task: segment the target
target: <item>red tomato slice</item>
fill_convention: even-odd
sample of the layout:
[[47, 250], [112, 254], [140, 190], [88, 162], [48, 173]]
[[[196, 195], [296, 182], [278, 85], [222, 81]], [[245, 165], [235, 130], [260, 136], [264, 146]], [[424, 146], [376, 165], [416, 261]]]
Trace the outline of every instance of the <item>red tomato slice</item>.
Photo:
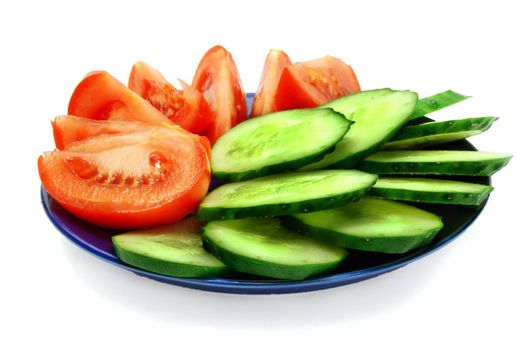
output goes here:
[[135, 229], [175, 222], [194, 211], [207, 192], [210, 181], [209, 145], [201, 142], [203, 138], [189, 133], [179, 128], [153, 127], [147, 130], [129, 133], [109, 134], [89, 138], [73, 143], [64, 151], [45, 152], [38, 160], [39, 175], [46, 191], [66, 209], [75, 215], [94, 224], [110, 228], [125, 229]]
[[128, 84], [129, 88], [151, 103], [155, 107], [159, 110], [174, 123], [189, 131], [196, 133], [200, 133], [207, 129], [211, 124], [213, 119], [213, 115], [205, 99], [201, 93], [191, 86], [180, 80], [183, 91], [178, 90], [166, 80], [160, 72], [143, 62], [137, 62], [132, 68], [130, 75]]
[[107, 134], [111, 134], [127, 132], [143, 131], [154, 127], [154, 125], [146, 123], [115, 120], [96, 120], [72, 116], [68, 115], [69, 116], [57, 116], [52, 122], [53, 131], [56, 148], [62, 150], [72, 143], [78, 141], [91, 137]]
[[68, 114], [80, 117], [101, 120], [115, 120], [138, 121], [158, 125], [167, 124], [171, 124], [170, 120], [140, 96], [128, 88], [108, 73], [103, 71], [90, 72], [78, 85], [72, 95], [69, 103]]
[[214, 46], [204, 55], [197, 68], [192, 84], [195, 88], [203, 94], [214, 114], [214, 119], [213, 123], [206, 134], [212, 145], [224, 133], [235, 125], [245, 120], [247, 116], [247, 106], [244, 92], [236, 65], [230, 53], [220, 46]]
[[351, 67], [339, 59], [331, 56], [326, 56], [322, 58], [302, 63], [296, 63], [283, 69], [277, 90], [275, 100], [278, 110], [283, 110], [297, 108], [312, 108], [323, 104], [333, 99], [352, 93], [360, 91], [360, 87], [356, 76]]
[[291, 60], [286, 53], [280, 50], [271, 49], [266, 58], [259, 86], [254, 98], [251, 111], [251, 118], [273, 112], [277, 110], [275, 102], [275, 96], [282, 72], [284, 68], [292, 64]]

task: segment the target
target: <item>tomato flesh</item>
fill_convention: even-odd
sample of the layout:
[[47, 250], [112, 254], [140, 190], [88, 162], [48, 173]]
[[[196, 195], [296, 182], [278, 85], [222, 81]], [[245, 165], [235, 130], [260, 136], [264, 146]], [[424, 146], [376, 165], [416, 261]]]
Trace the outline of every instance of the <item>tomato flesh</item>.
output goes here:
[[201, 142], [202, 138], [177, 128], [153, 127], [147, 130], [125, 133], [101, 135], [72, 143], [63, 151], [46, 152], [38, 160], [39, 175], [46, 191], [66, 209], [75, 215], [94, 224], [110, 228], [125, 229], [132, 229], [172, 223], [177, 221], [194, 211], [207, 192], [210, 181], [209, 150], [209, 143]]
[[51, 122], [52, 124], [53, 132], [56, 148], [61, 150], [73, 143], [91, 137], [107, 134], [114, 134], [118, 133], [139, 131], [151, 128], [155, 126], [147, 123], [126, 121], [114, 120], [96, 120], [66, 115], [68, 116], [58, 116]]
[[[130, 132], [145, 131], [155, 128], [156, 126], [146, 123], [114, 120], [96, 120], [71, 116], [58, 116], [52, 123], [55, 142], [57, 149], [74, 149], [76, 141], [83, 141], [81, 144], [85, 152], [87, 147], [92, 151], [121, 146], [121, 143], [129, 144], [142, 142], [139, 137], [132, 138], [130, 135], [140, 135]], [[176, 125], [165, 125], [165, 127], [178, 133], [173, 136], [189, 135], [202, 143], [210, 159], [210, 143], [206, 137], [198, 136], [192, 134]], [[90, 138], [94, 139], [86, 141]]]
[[247, 106], [244, 92], [236, 65], [230, 53], [221, 46], [215, 46], [208, 51], [203, 57], [200, 62], [195, 73], [192, 84], [197, 90], [203, 94], [213, 113], [214, 117], [213, 123], [205, 134], [209, 139], [212, 145], [224, 133], [235, 125], [247, 119]]
[[165, 79], [159, 71], [142, 62], [137, 62], [133, 67], [130, 74], [128, 86], [132, 90], [148, 101], [174, 123], [189, 131], [196, 133], [201, 133], [209, 127], [213, 119], [213, 115], [208, 104], [202, 94], [194, 88], [180, 80], [183, 91], [177, 89]]
[[276, 111], [277, 109], [275, 102], [275, 96], [283, 69], [292, 64], [292, 63], [288, 55], [284, 52], [280, 50], [271, 49], [266, 58], [263, 70], [258, 89], [254, 97], [251, 112], [251, 118], [254, 117], [267, 114]]
[[306, 62], [302, 62], [287, 66], [282, 71], [275, 98], [275, 103], [278, 110], [283, 110], [297, 108], [311, 108], [316, 107], [339, 97], [352, 93], [360, 91], [359, 83], [352, 67], [348, 65], [339, 59], [331, 56], [326, 56], [322, 58]]
[[136, 121], [148, 123], [156, 125], [170, 124], [172, 122], [149, 103], [140, 96], [128, 88], [108, 73], [103, 71], [96, 71], [88, 74], [78, 85], [75, 89], [72, 95], [69, 103], [68, 114], [80, 117], [101, 120], [113, 120]]

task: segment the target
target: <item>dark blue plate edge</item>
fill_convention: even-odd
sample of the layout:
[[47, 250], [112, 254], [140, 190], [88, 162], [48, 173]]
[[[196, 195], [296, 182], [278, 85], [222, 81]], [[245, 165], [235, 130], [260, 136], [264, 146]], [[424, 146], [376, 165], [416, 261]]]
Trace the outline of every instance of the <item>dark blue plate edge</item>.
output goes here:
[[432, 253], [440, 249], [463, 233], [466, 229], [482, 212], [488, 200], [486, 199], [460, 228], [444, 239], [435, 244], [395, 261], [369, 268], [301, 281], [256, 282], [215, 278], [199, 279], [179, 278], [157, 274], [133, 267], [87, 244], [70, 233], [57, 223], [55, 217], [49, 208], [48, 195], [45, 189], [41, 186], [41, 201], [47, 216], [53, 224], [62, 234], [76, 245], [97, 257], [111, 264], [125, 269], [142, 276], [162, 282], [205, 291], [238, 294], [281, 294], [307, 292], [331, 288], [354, 283], [386, 273], [402, 267]]

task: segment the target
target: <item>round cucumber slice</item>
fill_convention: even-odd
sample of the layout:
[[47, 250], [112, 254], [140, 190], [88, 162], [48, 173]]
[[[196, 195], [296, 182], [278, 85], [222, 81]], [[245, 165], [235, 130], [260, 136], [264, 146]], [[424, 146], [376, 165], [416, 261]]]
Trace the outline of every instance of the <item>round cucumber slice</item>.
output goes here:
[[305, 109], [283, 111], [248, 120], [236, 126], [226, 133], [217, 141], [212, 150], [211, 166], [214, 177], [227, 181], [237, 181], [300, 168], [302, 166], [321, 159], [327, 153], [333, 150], [335, 145], [348, 131], [352, 122], [347, 120], [343, 115], [329, 108]]
[[130, 265], [146, 270], [166, 275], [180, 277], [207, 277], [221, 275], [227, 271], [225, 265], [211, 254], [204, 250], [200, 232], [201, 226], [195, 219], [187, 219], [173, 225], [124, 233], [111, 237], [117, 255], [121, 260]]
[[380, 177], [368, 194], [374, 197], [417, 202], [446, 204], [459, 205], [480, 205], [494, 188], [486, 185], [457, 181], [426, 178], [402, 177]]
[[214, 254], [228, 266], [237, 271], [251, 274], [282, 279], [299, 280], [332, 270], [348, 255], [345, 250], [316, 240], [312, 238], [302, 236], [283, 227], [278, 219], [259, 219], [249, 218], [245, 219], [210, 222], [204, 228], [203, 238], [206, 248]]
[[441, 218], [433, 214], [409, 205], [394, 201], [364, 197], [356, 202], [348, 204], [342, 207], [305, 214], [295, 214], [285, 219], [284, 225], [292, 229], [341, 247], [359, 250], [389, 253], [403, 253], [418, 247], [428, 244], [443, 226]]
[[364, 171], [377, 174], [414, 174], [457, 175], [482, 176], [491, 176], [507, 164], [512, 156], [508, 154], [494, 153], [474, 151], [436, 150], [415, 150], [409, 151], [405, 150], [403, 151], [380, 151], [370, 156], [360, 163], [359, 168]]
[[382, 150], [408, 149], [420, 148], [433, 145], [446, 143], [464, 139], [481, 133], [489, 129], [490, 127], [498, 118], [494, 117], [480, 117], [476, 118], [471, 118], [438, 122], [431, 122], [413, 126], [403, 127], [395, 136], [392, 140], [383, 146]]
[[302, 170], [311, 170], [327, 168], [350, 168], [366, 157], [374, 152], [382, 145], [391, 139], [402, 126], [407, 122], [415, 107], [417, 100], [417, 94], [410, 91], [397, 91], [389, 89], [382, 89], [378, 90], [371, 90], [353, 94], [339, 98], [321, 106], [331, 108], [341, 113], [354, 123], [341, 141], [336, 144], [334, 151], [328, 154], [318, 162], [305, 166]]
[[197, 215], [198, 219], [208, 221], [234, 219], [246, 217], [256, 217], [277, 216], [324, 209], [342, 205], [349, 201], [356, 199], [368, 191], [377, 179], [376, 175], [370, 174], [355, 170], [322, 170], [318, 171], [288, 173], [268, 176], [250, 180], [223, 185], [208, 194], [200, 204]]

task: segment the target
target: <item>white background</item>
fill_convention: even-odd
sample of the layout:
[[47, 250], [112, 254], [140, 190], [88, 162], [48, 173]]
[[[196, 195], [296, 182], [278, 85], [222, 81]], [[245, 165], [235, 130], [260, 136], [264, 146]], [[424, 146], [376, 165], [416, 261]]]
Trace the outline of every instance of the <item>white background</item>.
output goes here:
[[[212, 348], [311, 348], [334, 346], [346, 348], [478, 348], [521, 349], [523, 319], [521, 194], [523, 113], [521, 11], [516, 8], [517, 1], [464, 2], [422, 1], [357, 2], [301, 1], [297, 4], [266, 0], [236, 2], [127, 2], [91, 1], [83, 3], [42, 1], [38, 2], [13, 1], [0, 4], [1, 194], [2, 230], [1, 234], [0, 345], [1, 349], [62, 348]], [[493, 178], [496, 189], [483, 213], [473, 225], [452, 244], [426, 258], [397, 271], [360, 283], [324, 291], [293, 295], [255, 296], [229, 295], [195, 291], [148, 280], [109, 265], [75, 247], [55, 230], [41, 209], [36, 161], [40, 152], [54, 148], [49, 119], [65, 113], [70, 94], [83, 75], [92, 70], [105, 69], [125, 82], [132, 63], [140, 58], [161, 70], [172, 81], [178, 76], [190, 82], [198, 60], [208, 48], [219, 42], [234, 55], [247, 92], [255, 90], [268, 48], [284, 48], [293, 60], [309, 60], [329, 53], [352, 64], [364, 89], [386, 87], [416, 90], [422, 97], [450, 88], [475, 97], [431, 116], [438, 119], [491, 115], [502, 117], [489, 132], [472, 140], [480, 149], [515, 154], [511, 163]]]

